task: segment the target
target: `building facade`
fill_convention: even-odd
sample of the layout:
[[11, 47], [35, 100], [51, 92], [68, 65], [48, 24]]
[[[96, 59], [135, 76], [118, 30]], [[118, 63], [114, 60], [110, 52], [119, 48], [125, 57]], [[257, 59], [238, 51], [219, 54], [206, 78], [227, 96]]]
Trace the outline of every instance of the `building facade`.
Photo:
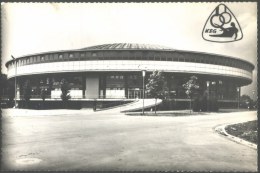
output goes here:
[[[252, 73], [254, 65], [244, 60], [227, 56], [197, 52], [175, 50], [170, 48], [152, 45], [134, 44], [128, 44], [121, 43], [117, 44], [108, 44], [89, 47], [81, 49], [40, 53], [18, 57], [14, 60], [10, 60], [6, 64], [8, 71], [7, 77], [11, 80], [17, 79], [17, 99], [23, 98], [23, 87], [26, 80], [29, 80], [32, 87], [32, 98], [40, 98], [40, 93], [43, 88], [46, 92], [46, 98], [53, 99], [60, 99], [61, 89], [60, 81], [64, 78], [68, 81], [70, 88], [70, 94], [72, 99], [125, 99], [142, 98], [142, 92], [143, 88], [142, 83], [142, 71], [146, 70], [145, 82], [146, 84], [151, 73], [155, 70], [163, 71], [166, 77], [172, 98], [179, 99], [183, 99], [187, 98], [184, 90], [182, 86], [192, 75], [196, 75], [199, 79], [200, 87], [202, 91], [207, 91], [210, 96], [220, 101], [235, 101], [239, 98], [240, 87], [250, 84], [252, 81]], [[149, 98], [149, 95], [144, 96]]]

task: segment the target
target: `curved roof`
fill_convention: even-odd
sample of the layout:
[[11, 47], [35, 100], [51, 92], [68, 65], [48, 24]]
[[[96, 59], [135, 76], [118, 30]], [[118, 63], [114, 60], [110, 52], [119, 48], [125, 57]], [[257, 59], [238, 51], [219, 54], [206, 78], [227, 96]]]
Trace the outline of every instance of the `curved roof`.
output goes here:
[[167, 47], [158, 45], [146, 44], [127, 43], [115, 43], [113, 44], [105, 44], [93, 46], [88, 47], [80, 49], [77, 49], [82, 51], [87, 50], [110, 50], [127, 49], [132, 49], [151, 50], [174, 50], [171, 48]]
[[[112, 50], [110, 51], [117, 50], [149, 50], [160, 51], [164, 51], [184, 53], [188, 53], [201, 54], [215, 56], [227, 58], [229, 58], [240, 61], [244, 62], [250, 65], [252, 69], [254, 69], [254, 65], [250, 62], [246, 61], [246, 60], [234, 57], [223, 55], [211, 53], [203, 52], [192, 51], [182, 50], [178, 50], [168, 47], [159, 45], [147, 44], [127, 43], [115, 43], [111, 44], [105, 44], [92, 46], [79, 49], [66, 50], [54, 51], [44, 52], [33, 54], [26, 55], [18, 57], [15, 58], [18, 59], [25, 57], [39, 55], [50, 53], [59, 53], [68, 52], [87, 51], [93, 51]], [[5, 65], [7, 67], [8, 64], [13, 61], [12, 59], [8, 61], [7, 61]]]

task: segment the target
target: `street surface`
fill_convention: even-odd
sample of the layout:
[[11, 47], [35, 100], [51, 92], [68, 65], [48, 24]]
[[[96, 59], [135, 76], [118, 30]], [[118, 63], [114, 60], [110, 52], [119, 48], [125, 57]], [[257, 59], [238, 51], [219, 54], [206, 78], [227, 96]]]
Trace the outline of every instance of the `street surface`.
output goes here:
[[30, 110], [4, 109], [2, 117], [2, 170], [82, 170], [95, 171], [93, 170], [106, 171], [175, 171], [179, 170], [192, 171], [257, 171], [257, 150], [241, 144], [236, 143], [215, 132], [214, 127], [228, 123], [238, 123], [257, 119], [257, 111], [229, 113], [211, 113], [207, 115], [181, 116], [176, 117], [162, 116], [128, 116], [123, 114], [117, 113], [94, 112], [86, 110]]

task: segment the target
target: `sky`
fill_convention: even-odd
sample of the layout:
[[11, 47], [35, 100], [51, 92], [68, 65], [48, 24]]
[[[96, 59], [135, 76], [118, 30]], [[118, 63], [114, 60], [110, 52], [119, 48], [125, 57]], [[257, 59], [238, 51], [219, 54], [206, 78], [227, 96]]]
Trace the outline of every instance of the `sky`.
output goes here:
[[[206, 41], [203, 39], [201, 34], [206, 21], [211, 13], [219, 3], [1, 3], [2, 29], [2, 72], [6, 74], [6, 69], [4, 65], [6, 61], [11, 59], [11, 55], [17, 57], [29, 54], [52, 51], [63, 50], [77, 49], [100, 44], [119, 43], [131, 43], [152, 44], [165, 46], [180, 50], [198, 51], [226, 55], [235, 57], [246, 60], [252, 63], [256, 66], [257, 62], [257, 2], [238, 2], [228, 3], [224, 3], [232, 12], [241, 26], [243, 34], [243, 39], [239, 41], [227, 43], [217, 43]], [[242, 88], [242, 94], [246, 94], [253, 97], [252, 90], [256, 90], [257, 68], [254, 69], [253, 76], [253, 81], [251, 85]], [[255, 93], [254, 98], [257, 98]]]

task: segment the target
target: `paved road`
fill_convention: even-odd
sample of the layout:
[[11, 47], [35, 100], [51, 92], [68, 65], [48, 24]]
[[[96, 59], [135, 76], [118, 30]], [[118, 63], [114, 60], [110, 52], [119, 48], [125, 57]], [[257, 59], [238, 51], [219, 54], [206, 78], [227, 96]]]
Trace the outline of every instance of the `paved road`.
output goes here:
[[[124, 170], [128, 171], [133, 170], [145, 171], [152, 170], [172, 171], [176, 170], [197, 171], [257, 171], [257, 151], [246, 146], [233, 142], [214, 132], [213, 128], [218, 125], [228, 123], [242, 122], [257, 119], [257, 112], [249, 112], [230, 113], [177, 117], [127, 116], [123, 114], [105, 114], [101, 112], [96, 113], [84, 111], [57, 110], [53, 111], [32, 111], [24, 110], [16, 111], [12, 110], [6, 111], [5, 109], [2, 119], [3, 127], [2, 135], [3, 142], [2, 151], [3, 169], [20, 170], [102, 170], [111, 171]], [[39, 162], [31, 158], [40, 159]]]

